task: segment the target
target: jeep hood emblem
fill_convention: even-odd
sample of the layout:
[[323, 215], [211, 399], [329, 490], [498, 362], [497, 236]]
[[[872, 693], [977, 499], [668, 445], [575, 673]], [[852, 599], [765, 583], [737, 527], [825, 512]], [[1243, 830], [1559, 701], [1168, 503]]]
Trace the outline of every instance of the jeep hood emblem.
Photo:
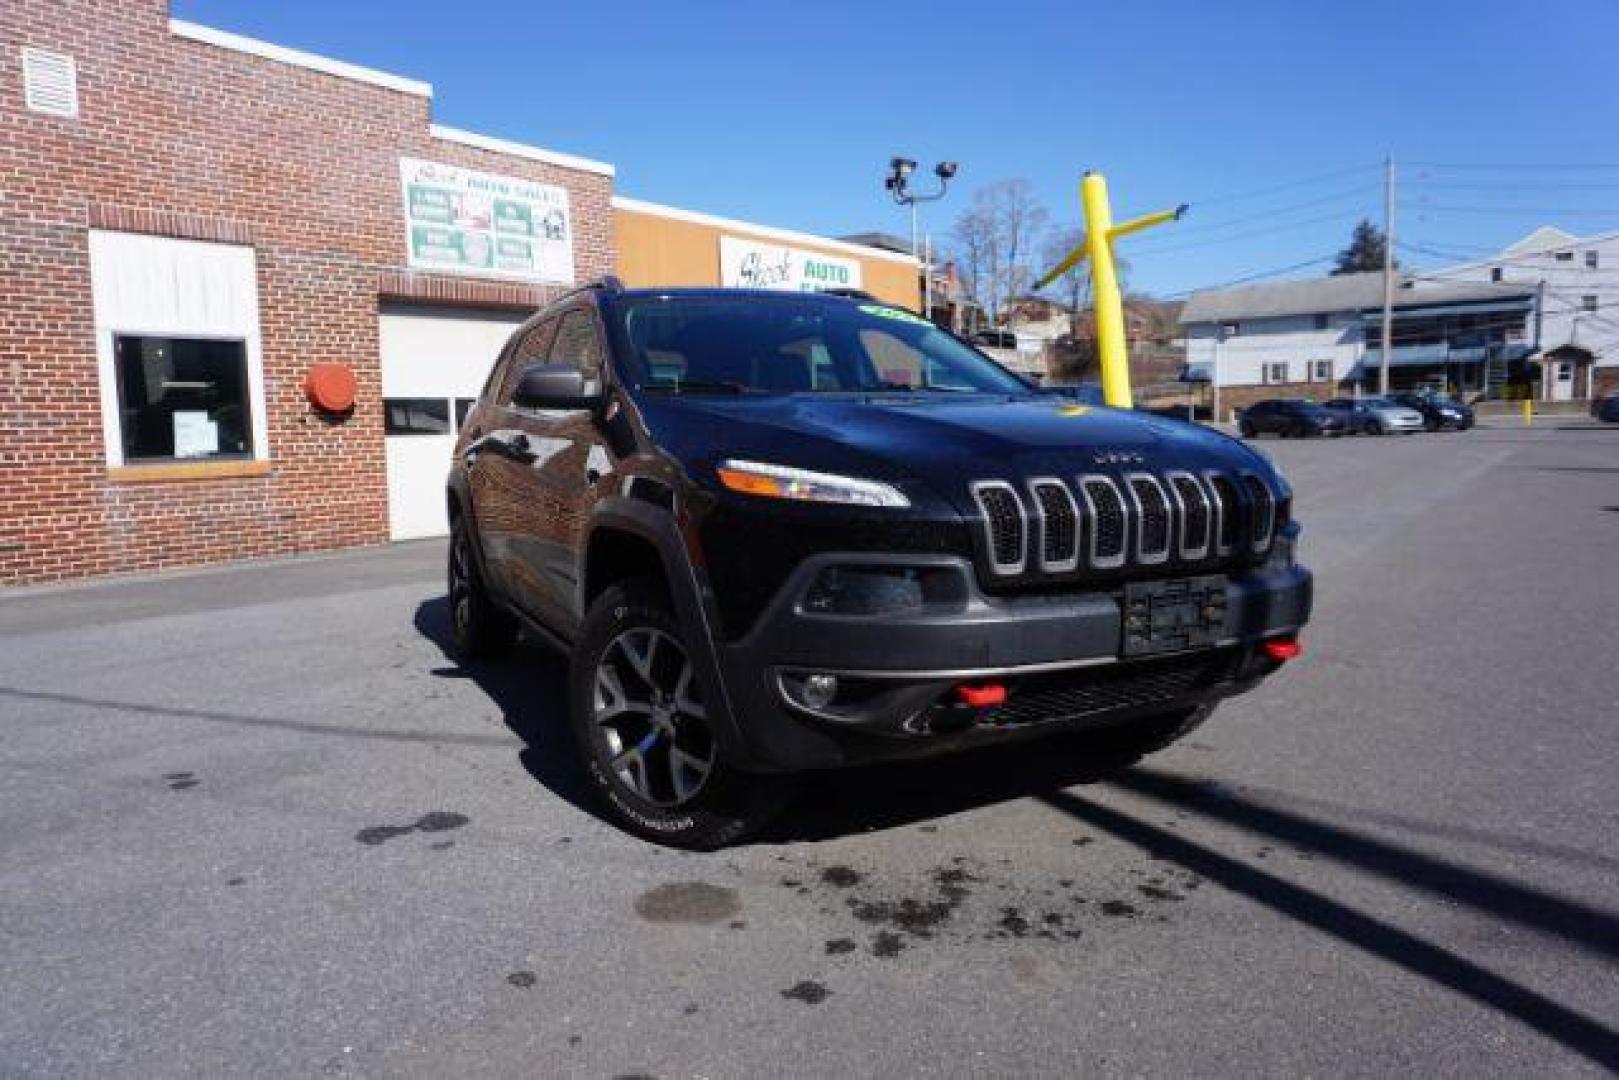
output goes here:
[[1144, 464], [1143, 454], [1129, 451], [1100, 451], [1092, 454], [1091, 459], [1095, 465], [1104, 466], [1109, 465]]

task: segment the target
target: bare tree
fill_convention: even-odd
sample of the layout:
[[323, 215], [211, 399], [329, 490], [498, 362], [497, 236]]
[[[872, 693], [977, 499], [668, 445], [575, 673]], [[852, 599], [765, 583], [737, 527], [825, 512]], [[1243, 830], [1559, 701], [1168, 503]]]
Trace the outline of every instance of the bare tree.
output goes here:
[[988, 298], [994, 291], [992, 282], [995, 262], [995, 241], [993, 220], [975, 205], [962, 212], [957, 218], [952, 236], [963, 293], [981, 309], [989, 309]]
[[1035, 197], [1031, 182], [1020, 178], [994, 182], [975, 191], [970, 206], [958, 216], [953, 234], [968, 294], [997, 321], [1007, 299], [1027, 291], [1035, 276], [1032, 261], [1048, 215]]

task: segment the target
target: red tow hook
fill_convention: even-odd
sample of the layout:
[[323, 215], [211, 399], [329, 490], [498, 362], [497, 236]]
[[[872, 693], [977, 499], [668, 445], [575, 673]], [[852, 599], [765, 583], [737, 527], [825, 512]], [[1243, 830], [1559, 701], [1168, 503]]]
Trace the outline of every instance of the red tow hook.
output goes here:
[[956, 694], [961, 704], [978, 709], [988, 709], [1004, 705], [1007, 695], [1005, 685], [998, 683], [984, 683], [982, 684], [962, 684], [956, 688]]
[[1304, 651], [1302, 643], [1296, 639], [1273, 639], [1263, 642], [1262, 651], [1270, 658], [1279, 662], [1284, 662], [1302, 656]]

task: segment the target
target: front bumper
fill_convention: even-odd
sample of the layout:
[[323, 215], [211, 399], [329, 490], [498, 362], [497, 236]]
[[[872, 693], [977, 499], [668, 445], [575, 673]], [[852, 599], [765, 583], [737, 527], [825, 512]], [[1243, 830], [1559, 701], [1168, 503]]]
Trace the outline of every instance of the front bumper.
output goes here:
[[[1209, 647], [1145, 659], [1120, 658], [1123, 622], [1119, 590], [1051, 595], [990, 596], [977, 588], [971, 565], [961, 558], [827, 554], [804, 561], [744, 639], [717, 647], [718, 661], [740, 729], [739, 766], [762, 771], [794, 771], [941, 752], [1053, 729], [1119, 722], [1241, 692], [1280, 666], [1259, 650], [1265, 638], [1292, 636], [1309, 619], [1313, 577], [1297, 565], [1267, 566], [1228, 578], [1225, 607]], [[853, 564], [917, 567], [959, 575], [963, 588], [957, 600], [893, 616], [830, 615], [807, 612], [800, 600], [823, 568]], [[964, 715], [948, 708], [959, 685], [990, 679], [1011, 688], [1006, 710], [993, 715]], [[832, 674], [853, 696], [849, 707], [809, 708], [790, 693], [809, 674]], [[1039, 702], [1050, 702], [1059, 720], [1043, 724]]]

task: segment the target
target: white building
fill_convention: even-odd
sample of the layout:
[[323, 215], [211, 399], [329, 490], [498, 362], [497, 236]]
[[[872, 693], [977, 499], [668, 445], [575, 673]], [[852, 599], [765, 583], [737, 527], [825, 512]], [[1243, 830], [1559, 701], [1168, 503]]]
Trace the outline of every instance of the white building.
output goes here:
[[1554, 227], [1542, 227], [1494, 257], [1422, 274], [1430, 283], [1477, 282], [1533, 287], [1536, 294], [1537, 326], [1532, 329], [1538, 339], [1544, 379], [1539, 394], [1546, 400], [1567, 400], [1591, 397], [1599, 368], [1619, 369], [1619, 232], [1580, 238]]
[[[1400, 272], [1393, 305], [1390, 377], [1393, 388], [1436, 387], [1467, 395], [1498, 394], [1519, 360], [1542, 358], [1545, 377], [1535, 389], [1537, 397], [1555, 400], [1589, 397], [1597, 368], [1619, 363], [1619, 233], [1581, 240], [1555, 229], [1542, 228], [1492, 259], [1431, 271]], [[1279, 393], [1331, 396], [1347, 385], [1375, 390], [1379, 379], [1383, 281], [1379, 272], [1200, 291], [1189, 298], [1180, 318], [1186, 334], [1186, 378], [1202, 381], [1217, 379], [1222, 387], [1275, 386]]]

